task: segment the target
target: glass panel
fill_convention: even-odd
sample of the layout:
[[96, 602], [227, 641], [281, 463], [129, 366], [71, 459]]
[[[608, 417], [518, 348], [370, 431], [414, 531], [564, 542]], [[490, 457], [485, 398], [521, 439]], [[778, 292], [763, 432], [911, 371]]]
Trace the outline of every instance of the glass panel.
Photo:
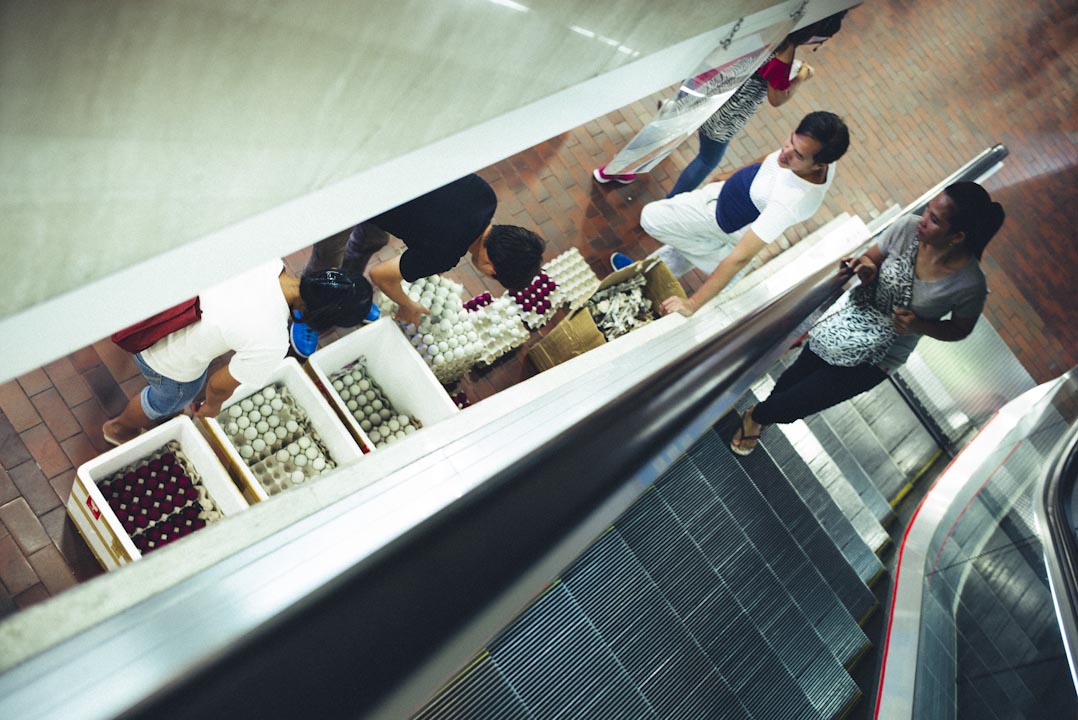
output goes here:
[[1048, 586], [1041, 543], [1032, 518], [1031, 495], [1045, 461], [1075, 418], [1076, 381], [1069, 375], [1050, 391], [984, 461], [966, 486], [975, 489], [965, 504], [957, 501], [936, 530], [933, 552], [928, 555], [914, 705], [914, 717], [951, 718], [1022, 718], [1073, 717], [1077, 706]]

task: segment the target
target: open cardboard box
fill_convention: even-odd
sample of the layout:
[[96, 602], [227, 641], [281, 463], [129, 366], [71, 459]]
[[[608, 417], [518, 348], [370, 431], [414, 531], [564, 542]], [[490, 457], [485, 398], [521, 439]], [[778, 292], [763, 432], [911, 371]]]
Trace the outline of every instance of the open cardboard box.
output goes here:
[[[584, 306], [572, 312], [528, 351], [528, 359], [541, 372], [606, 343], [606, 339], [596, 325], [588, 309]], [[655, 258], [646, 258], [607, 276], [594, 291], [596, 292], [626, 281], [642, 273], [646, 279], [644, 294], [652, 303], [653, 310], [657, 315], [662, 302], [671, 296], [686, 297], [686, 293], [677, 279], [662, 261]]]

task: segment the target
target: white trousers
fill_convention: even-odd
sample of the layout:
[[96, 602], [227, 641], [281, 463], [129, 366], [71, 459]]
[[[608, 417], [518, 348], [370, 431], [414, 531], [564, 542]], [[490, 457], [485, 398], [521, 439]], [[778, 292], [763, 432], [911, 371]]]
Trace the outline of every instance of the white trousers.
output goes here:
[[709, 184], [699, 189], [645, 205], [641, 214], [641, 226], [650, 235], [675, 251], [661, 248], [650, 255], [663, 260], [675, 276], [679, 277], [687, 273], [693, 265], [709, 275], [731, 251], [743, 233], [744, 229], [728, 234], [719, 227], [715, 217], [715, 208], [723, 182]]

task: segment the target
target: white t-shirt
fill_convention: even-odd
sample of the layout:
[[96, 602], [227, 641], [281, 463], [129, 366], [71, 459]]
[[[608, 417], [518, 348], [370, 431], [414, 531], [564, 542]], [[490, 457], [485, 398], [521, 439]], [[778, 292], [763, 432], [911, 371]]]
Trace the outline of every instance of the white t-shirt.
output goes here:
[[750, 199], [760, 211], [760, 216], [749, 226], [764, 243], [770, 243], [783, 234], [786, 229], [811, 217], [820, 207], [835, 175], [834, 163], [828, 164], [825, 182], [821, 184], [810, 183], [777, 163], [780, 150], [776, 150], [763, 160], [749, 190]]
[[173, 380], [187, 382], [198, 378], [214, 359], [231, 350], [236, 352], [228, 366], [233, 377], [241, 383], [257, 386], [263, 385], [288, 351], [290, 343], [288, 333], [289, 308], [281, 289], [279, 277], [283, 269], [283, 261], [275, 259], [200, 293], [201, 318], [198, 322], [168, 335], [141, 353], [143, 360], [158, 373]]

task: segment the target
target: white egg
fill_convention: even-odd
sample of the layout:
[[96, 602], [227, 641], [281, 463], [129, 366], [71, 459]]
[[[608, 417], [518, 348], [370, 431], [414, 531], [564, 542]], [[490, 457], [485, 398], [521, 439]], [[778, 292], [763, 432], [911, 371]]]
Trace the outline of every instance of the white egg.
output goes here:
[[313, 459], [311, 464], [312, 468], [316, 471], [320, 472], [326, 468], [326, 463], [324, 459], [320, 457]]
[[384, 403], [379, 399], [374, 399], [371, 403], [372, 408], [375, 410], [380, 410], [384, 407]]
[[273, 398], [270, 403], [271, 408], [275, 411], [281, 410], [284, 406], [283, 401], [279, 398]]
[[249, 419], [245, 415], [240, 417], [235, 421], [239, 429], [243, 430], [249, 427], [251, 423]]
[[288, 420], [285, 425], [286, 431], [289, 433], [293, 433], [297, 432], [299, 428], [298, 423], [294, 420]]
[[306, 449], [311, 446], [311, 440], [308, 436], [304, 436], [299, 438], [297, 442], [299, 447], [302, 449]]
[[365, 397], [367, 401], [372, 401], [377, 398], [378, 394], [375, 389], [369, 389], [364, 393], [364, 397]]
[[260, 438], [256, 438], [252, 441], [251, 446], [255, 453], [260, 453], [264, 451], [266, 447], [266, 443]]
[[280, 423], [280, 418], [275, 414], [273, 414], [266, 418], [266, 422], [269, 428], [276, 428]]
[[249, 420], [252, 424], [256, 424], [262, 420], [262, 416], [260, 412], [253, 409], [248, 412], [247, 416]]
[[379, 415], [383, 421], [386, 421], [393, 417], [393, 411], [389, 408], [383, 408], [378, 411]]
[[404, 431], [397, 431], [397, 432], [393, 434], [396, 439], [404, 439], [404, 438], [406, 434]]
[[371, 388], [371, 384], [369, 380], [365, 379], [361, 379], [358, 383], [359, 389], [365, 392]]
[[404, 426], [403, 430], [406, 434], [410, 434], [414, 432], [418, 428], [414, 425], [409, 424], [409, 425]]
[[382, 437], [380, 432], [376, 429], [369, 431], [368, 436], [372, 443], [377, 443], [381, 442]]
[[272, 385], [263, 389], [262, 396], [267, 400], [271, 400], [277, 395], [276, 390]]
[[289, 453], [286, 449], [282, 449], [277, 451], [275, 456], [278, 461], [283, 463], [288, 461], [291, 457]]
[[278, 438], [275, 431], [269, 431], [262, 435], [262, 439], [266, 444], [271, 446], [276, 443]]
[[402, 414], [397, 416], [397, 420], [401, 427], [404, 427], [411, 424], [412, 420], [409, 416]]
[[287, 452], [292, 456], [297, 456], [300, 452], [300, 446], [294, 442], [289, 444], [286, 448]]
[[352, 398], [352, 392], [346, 389], [340, 391], [340, 396], [342, 400], [347, 401]]
[[396, 419], [392, 419], [388, 421], [388, 426], [391, 431], [395, 432], [401, 429], [401, 425]]
[[247, 459], [253, 456], [254, 452], [252, 447], [249, 445], [241, 445], [238, 450], [242, 458]]
[[225, 430], [228, 435], [237, 435], [240, 429], [236, 422], [230, 422], [226, 424]]
[[253, 440], [258, 437], [258, 433], [256, 428], [248, 426], [243, 431], [243, 436], [247, 441]]
[[364, 419], [360, 421], [360, 426], [363, 431], [370, 431], [372, 428], [372, 424], [370, 420]]
[[293, 460], [294, 464], [298, 467], [304, 467], [308, 462], [308, 458], [303, 454], [297, 454]]
[[341, 379], [342, 382], [346, 387], [351, 385], [354, 383], [354, 379], [349, 375], [344, 375]]
[[305, 473], [299, 470], [295, 470], [291, 475], [291, 479], [292, 483], [296, 484], [300, 484], [304, 482], [306, 478]]
[[310, 447], [305, 450], [305, 453], [304, 453], [309, 460], [312, 460], [319, 457], [320, 453], [317, 447]]
[[373, 426], [377, 427], [382, 424], [382, 418], [376, 413], [374, 413], [369, 416], [369, 420]]
[[269, 429], [269, 423], [264, 420], [260, 420], [256, 425], [256, 430], [260, 433], [266, 433]]
[[347, 401], [346, 406], [349, 411], [355, 412], [359, 406], [355, 399], [351, 399]]
[[234, 419], [239, 417], [244, 413], [239, 405], [234, 405], [228, 408], [228, 412], [229, 416]]
[[284, 440], [289, 434], [286, 428], [282, 426], [279, 426], [275, 428], [273, 430], [278, 440]]

